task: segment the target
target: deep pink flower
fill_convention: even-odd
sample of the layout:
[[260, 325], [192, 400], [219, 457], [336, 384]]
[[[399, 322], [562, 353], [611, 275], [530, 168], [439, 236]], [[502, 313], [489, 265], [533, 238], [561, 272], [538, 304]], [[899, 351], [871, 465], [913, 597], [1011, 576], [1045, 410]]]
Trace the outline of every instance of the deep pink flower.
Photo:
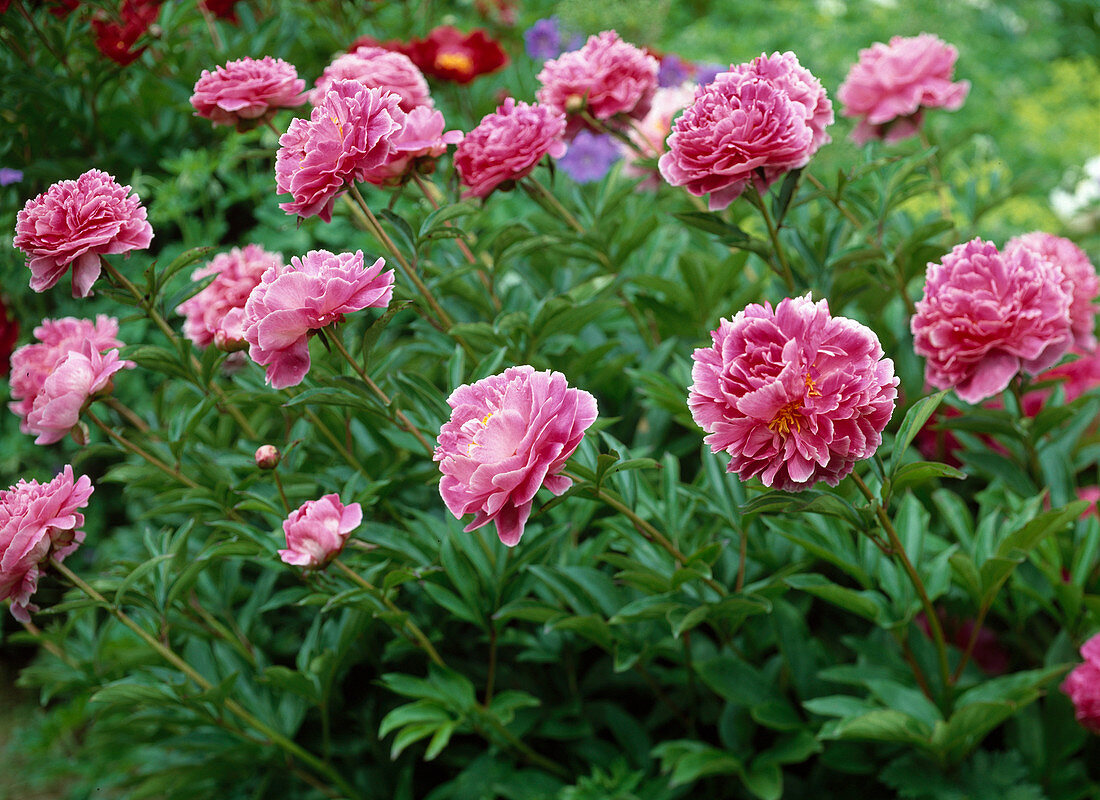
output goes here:
[[590, 37], [581, 49], [565, 53], [556, 59], [546, 61], [537, 78], [542, 85], [536, 95], [540, 103], [560, 113], [569, 115], [567, 134], [570, 138], [587, 125], [577, 113], [583, 109], [597, 119], [613, 123], [619, 114], [641, 120], [648, 112], [653, 95], [657, 88], [659, 63], [657, 59], [631, 44], [622, 40], [615, 31], [609, 30]]
[[75, 480], [71, 466], [67, 466], [48, 484], [22, 480], [0, 493], [0, 599], [11, 599], [11, 613], [19, 621], [30, 622], [29, 612], [39, 610], [28, 601], [35, 590], [45, 562], [52, 556], [60, 562], [83, 542], [85, 533], [77, 529], [84, 524], [84, 516], [77, 509], [85, 507], [93, 491], [89, 477], [83, 476]]
[[185, 316], [184, 333], [197, 347], [209, 347], [221, 331], [223, 344], [219, 348], [224, 349], [230, 341], [240, 341], [242, 319], [239, 313], [227, 318], [230, 311], [243, 308], [249, 295], [268, 268], [284, 264], [282, 254], [268, 252], [258, 245], [249, 243], [244, 249], [234, 248], [229, 252], [217, 255], [207, 264], [194, 271], [191, 277], [196, 282], [213, 275], [214, 280], [178, 307], [176, 312]]
[[19, 348], [12, 354], [10, 384], [13, 401], [8, 407], [21, 419], [21, 430], [25, 433], [32, 433], [27, 424], [27, 418], [34, 406], [35, 399], [43, 390], [46, 379], [71, 352], [79, 351], [86, 342], [101, 353], [124, 345], [117, 337], [118, 323], [116, 319], [100, 314], [95, 321], [68, 317], [55, 320], [46, 319], [32, 332], [39, 341]]
[[343, 506], [337, 494], [328, 494], [315, 501], [308, 501], [291, 513], [283, 523], [283, 529], [286, 535], [287, 549], [278, 550], [281, 560], [290, 565], [311, 569], [322, 568], [341, 552], [350, 533], [362, 524], [362, 509], [358, 502]]
[[245, 57], [215, 68], [214, 73], [204, 69], [195, 85], [190, 101], [198, 116], [208, 119], [215, 125], [235, 125], [238, 130], [247, 130], [269, 119], [281, 108], [292, 108], [303, 104], [306, 100], [304, 80], [299, 79], [294, 66], [282, 60], [267, 56], [260, 60]]
[[387, 185], [398, 184], [414, 170], [427, 173], [434, 171], [434, 160], [443, 155], [449, 145], [457, 144], [465, 138], [460, 130], [444, 131], [445, 123], [442, 113], [422, 105], [408, 113], [402, 130], [391, 139], [393, 149], [389, 159], [380, 167], [365, 172], [363, 179], [375, 185]]
[[626, 133], [637, 149], [631, 148], [624, 142], [620, 142], [620, 149], [625, 159], [623, 172], [630, 176], [648, 178], [641, 185], [647, 188], [656, 188], [659, 184], [659, 177], [655, 169], [644, 163], [643, 159], [656, 159], [666, 151], [666, 140], [671, 130], [673, 118], [689, 105], [694, 99], [695, 87], [692, 83], [675, 87], [658, 88], [653, 97], [650, 110], [638, 124], [630, 128]]
[[940, 263], [929, 263], [924, 296], [916, 305], [917, 313], [911, 320], [915, 353], [926, 357], [926, 381], [939, 389], [954, 388], [960, 398], [973, 404], [1001, 392], [1021, 369], [1034, 376], [1056, 363], [1072, 344], [1069, 312], [1070, 298], [1063, 287], [1062, 270], [1023, 247], [1003, 256], [993, 244], [977, 239], [956, 246]]
[[571, 486], [572, 480], [559, 474], [597, 415], [596, 401], [588, 392], [569, 387], [563, 374], [549, 371], [536, 372], [531, 366], [517, 366], [469, 385], [459, 386], [447, 400], [453, 412], [440, 431], [434, 457], [441, 465], [440, 495], [456, 519], [470, 512], [476, 515], [464, 530], [471, 531], [494, 521], [500, 540], [509, 547], [519, 543], [537, 491], [542, 485], [558, 496]]
[[890, 143], [916, 134], [920, 128], [924, 108], [942, 108], [952, 111], [960, 108], [969, 91], [969, 81], [952, 82], [957, 49], [931, 34], [923, 33], [915, 37], [892, 37], [889, 44], [875, 43], [871, 48], [860, 50], [859, 58], [838, 90], [843, 116], [861, 118], [850, 137], [859, 145], [871, 139], [884, 139]]
[[253, 361], [266, 367], [266, 381], [277, 389], [296, 385], [302, 381], [310, 366], [308, 335], [312, 331], [343, 320], [345, 315], [368, 307], [385, 308], [391, 300], [394, 277], [393, 270], [382, 271], [385, 261], [381, 257], [369, 267], [364, 267], [362, 252], [335, 254], [321, 249], [291, 259], [291, 265], [271, 267], [265, 273], [246, 301], [243, 316], [243, 337], [249, 344], [249, 354]]
[[1100, 734], [1100, 633], [1085, 642], [1080, 651], [1085, 660], [1071, 671], [1062, 684], [1061, 689], [1073, 702], [1077, 721], [1092, 732]]
[[1094, 334], [1095, 320], [1100, 307], [1092, 302], [1100, 292], [1100, 281], [1093, 266], [1085, 252], [1068, 239], [1043, 232], [1033, 232], [1009, 239], [1005, 247], [1005, 256], [1010, 256], [1019, 248], [1028, 248], [1041, 257], [1052, 262], [1060, 268], [1068, 282], [1064, 287], [1071, 298], [1069, 311], [1071, 328], [1074, 336], [1074, 346], [1089, 351], [1095, 349], [1097, 342]]
[[379, 47], [364, 46], [336, 58], [323, 72], [309, 96], [310, 102], [315, 105], [321, 102], [335, 80], [354, 80], [369, 88], [373, 87], [398, 94], [401, 98], [400, 107], [407, 113], [422, 105], [430, 108], [434, 105], [427, 82], [422, 73], [406, 55]]
[[810, 123], [813, 119], [804, 103], [793, 99], [784, 86], [752, 71], [736, 70], [719, 74], [713, 81], [697, 89], [694, 100], [677, 120], [667, 141], [669, 150], [659, 160], [660, 173], [670, 185], [684, 187], [693, 195], [700, 196], [709, 193], [709, 209], [719, 210], [729, 206], [751, 179], [760, 193], [785, 172], [804, 166], [815, 149], [815, 132]]
[[562, 139], [566, 123], [564, 115], [542, 105], [530, 105], [508, 97], [496, 112], [488, 115], [464, 138], [455, 151], [454, 164], [462, 182], [469, 187], [464, 196], [485, 197], [506, 181], [516, 181], [530, 174], [545, 154], [557, 159], [565, 154], [566, 147]]
[[335, 199], [350, 182], [363, 180], [365, 175], [387, 162], [393, 151], [392, 138], [403, 129], [406, 115], [399, 107], [399, 95], [376, 88], [366, 88], [357, 81], [334, 81], [322, 102], [313, 109], [309, 120], [295, 119], [281, 139], [276, 161], [276, 177], [278, 192], [292, 194], [293, 201], [281, 203], [280, 207], [289, 214], [307, 217], [317, 215], [329, 223]]
[[112, 374], [122, 369], [135, 367], [134, 362], [119, 359], [119, 350], [113, 349], [101, 354], [90, 342], [86, 342], [78, 349], [70, 352], [47, 376], [40, 391], [36, 395], [26, 421], [27, 431], [38, 435], [34, 443], [42, 445], [55, 443], [63, 438], [78, 424], [80, 413], [92, 398], [110, 391]]
[[792, 51], [782, 53], [776, 52], [769, 56], [761, 55], [747, 63], [731, 67], [732, 72], [765, 79], [784, 90], [792, 101], [802, 107], [802, 114], [814, 135], [809, 150], [811, 156], [822, 146], [832, 141], [826, 129], [835, 119], [831, 101], [820, 81], [802, 66]]
[[852, 470], [857, 461], [871, 457], [881, 442], [881, 434], [892, 414], [897, 393], [893, 362], [885, 357], [875, 332], [855, 321], [830, 315], [827, 300], [815, 303], [807, 296], [783, 299], [778, 306], [751, 304], [711, 333], [714, 346], [694, 350], [693, 382], [687, 403], [694, 419], [708, 434], [705, 440], [715, 454], [723, 449], [732, 457], [727, 469], [745, 480], [758, 476], [765, 486], [791, 491], [806, 489], [822, 479], [833, 487]]
[[30, 287], [38, 293], [53, 287], [72, 264], [73, 297], [87, 297], [101, 270], [100, 256], [148, 248], [153, 236], [152, 228], [146, 220], [146, 211], [137, 195], [129, 195], [130, 186], [121, 186], [107, 173], [93, 169], [72, 180], [66, 180], [53, 184], [47, 191], [28, 201], [18, 214], [13, 245], [28, 256], [27, 265], [31, 270]]

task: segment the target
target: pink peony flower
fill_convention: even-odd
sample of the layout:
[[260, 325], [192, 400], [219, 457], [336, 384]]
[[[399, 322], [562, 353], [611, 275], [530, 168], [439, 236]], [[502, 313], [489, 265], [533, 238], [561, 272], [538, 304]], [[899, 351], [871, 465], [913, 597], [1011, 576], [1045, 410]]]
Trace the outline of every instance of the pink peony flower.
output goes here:
[[365, 175], [385, 164], [393, 152], [392, 138], [403, 129], [406, 115], [399, 107], [399, 95], [376, 88], [368, 88], [354, 81], [336, 80], [322, 102], [313, 109], [309, 120], [295, 119], [281, 139], [276, 161], [276, 180], [279, 193], [290, 193], [294, 200], [279, 204], [286, 213], [306, 217], [317, 215], [329, 223], [335, 199], [350, 182], [363, 180]]
[[[804, 166], [821, 141], [812, 122], [819, 125], [818, 104], [812, 110], [803, 94], [810, 93], [800, 82], [798, 99], [793, 98], [787, 88], [797, 78], [792, 65], [783, 61], [783, 68], [762, 57], [747, 65], [720, 74], [711, 82], [697, 89], [694, 100], [675, 123], [667, 143], [669, 150], [659, 160], [660, 173], [670, 185], [684, 187], [695, 196], [710, 193], [709, 208], [716, 211], [725, 208], [739, 195], [751, 179], [760, 193], [785, 172]], [[791, 73], [779, 81], [767, 75], [789, 69]]]
[[258, 245], [249, 243], [244, 249], [233, 248], [230, 252], [217, 255], [209, 263], [193, 272], [192, 280], [196, 282], [213, 275], [214, 279], [196, 294], [177, 307], [176, 312], [186, 317], [183, 330], [186, 337], [199, 347], [209, 347], [221, 333], [222, 344], [218, 349], [226, 349], [232, 342], [242, 340], [241, 312], [251, 291], [260, 281], [262, 275], [268, 268], [283, 264], [282, 254], [268, 252]]
[[245, 57], [216, 67], [214, 72], [203, 70], [190, 99], [197, 116], [208, 119], [215, 125], [235, 125], [238, 130], [247, 130], [270, 119], [278, 109], [297, 107], [305, 102], [305, 82], [298, 77], [294, 66], [282, 60], [267, 56], [260, 60]]
[[973, 404], [1001, 392], [1021, 369], [1034, 376], [1056, 363], [1072, 344], [1069, 310], [1071, 300], [1062, 285], [1064, 276], [1059, 268], [1023, 247], [1003, 256], [993, 244], [977, 239], [958, 245], [938, 263], [929, 263], [924, 297], [916, 304], [917, 313], [911, 321], [915, 353], [926, 357], [926, 381], [939, 389], [954, 388], [960, 399]]
[[[1038, 381], [1058, 380], [1062, 382], [1066, 403], [1072, 402], [1086, 392], [1100, 385], [1100, 352], [1083, 350], [1076, 348], [1069, 352], [1077, 357], [1058, 364], [1039, 375]], [[1048, 392], [1041, 390], [1025, 395], [1025, 407], [1032, 394], [1039, 395], [1036, 402], [1032, 404], [1033, 410], [1024, 409], [1032, 416], [1040, 411]]]
[[341, 552], [350, 533], [362, 524], [362, 508], [357, 502], [345, 506], [341, 503], [337, 494], [328, 494], [315, 501], [308, 501], [291, 513], [283, 523], [288, 548], [278, 551], [281, 560], [290, 565], [311, 569], [322, 568]]
[[343, 320], [346, 314], [366, 308], [385, 308], [391, 300], [394, 277], [392, 269], [382, 272], [385, 262], [381, 257], [369, 268], [364, 266], [362, 252], [335, 254], [320, 249], [291, 259], [291, 265], [270, 267], [246, 300], [243, 316], [243, 337], [249, 344], [249, 355], [253, 361], [266, 367], [266, 381], [277, 389], [298, 385], [311, 367], [307, 336], [312, 331]]
[[1100, 633], [1087, 640], [1080, 651], [1085, 660], [1071, 671], [1062, 684], [1061, 689], [1073, 702], [1077, 721], [1092, 732], [1100, 734]]
[[35, 399], [43, 390], [46, 379], [70, 353], [81, 349], [85, 343], [101, 353], [124, 345], [117, 337], [118, 323], [116, 319], [100, 314], [94, 321], [69, 317], [54, 320], [46, 319], [32, 332], [39, 342], [22, 346], [12, 354], [10, 384], [13, 401], [8, 407], [21, 419], [21, 431], [28, 434], [34, 432], [27, 426], [27, 418], [34, 406]]
[[1043, 232], [1034, 232], [1011, 238], [1005, 245], [1005, 256], [1010, 256], [1019, 248], [1028, 248], [1034, 253], [1058, 266], [1068, 282], [1063, 285], [1070, 297], [1069, 317], [1075, 346], [1088, 351], [1095, 349], [1097, 343], [1094, 333], [1095, 319], [1100, 307], [1092, 302], [1100, 292], [1100, 282], [1095, 269], [1085, 252], [1068, 239]]
[[492, 191], [508, 181], [517, 181], [531, 173], [539, 161], [546, 155], [558, 159], [566, 153], [566, 147], [562, 139], [566, 123], [564, 115], [542, 105], [531, 105], [508, 98], [495, 112], [486, 116], [459, 144], [454, 155], [454, 164], [462, 182], [470, 188], [463, 195], [486, 198]]
[[445, 153], [448, 146], [462, 141], [464, 136], [461, 131], [455, 130], [444, 132], [445, 122], [441, 112], [424, 106], [412, 110], [406, 117], [404, 127], [392, 140], [393, 150], [389, 159], [382, 166], [364, 173], [363, 180], [376, 185], [398, 184], [414, 169], [430, 172], [434, 170], [434, 160]]
[[881, 434], [892, 414], [897, 393], [893, 362], [885, 357], [875, 332], [851, 319], [831, 316], [826, 300], [815, 303], [807, 296], [783, 299], [778, 306], [751, 304], [711, 333], [714, 346], [694, 350], [693, 384], [687, 401], [695, 422], [709, 434], [705, 439], [714, 453], [724, 450], [732, 457], [727, 469], [745, 480], [758, 476], [765, 486], [791, 491], [806, 489], [822, 479], [833, 487], [853, 470], [855, 462], [870, 457], [881, 443]]
[[732, 67], [730, 71], [765, 79], [784, 90], [792, 101], [802, 107], [802, 115], [814, 134], [808, 155], [813, 155], [822, 146], [830, 142], [831, 138], [826, 132], [826, 128], [833, 123], [835, 118], [832, 105], [821, 82], [801, 65], [793, 51], [782, 53], [776, 52], [769, 56], [762, 55], [745, 64]]
[[643, 159], [656, 159], [666, 151], [666, 140], [671, 130], [673, 118], [693, 101], [695, 93], [695, 84], [686, 84], [676, 87], [656, 89], [650, 110], [642, 120], [625, 133], [637, 149], [632, 148], [620, 141], [619, 147], [625, 159], [623, 171], [627, 176], [648, 178], [641, 185], [647, 188], [655, 188], [660, 184], [655, 170], [644, 164]]
[[434, 105], [427, 82], [422, 73], [406, 55], [379, 47], [363, 46], [350, 53], [340, 55], [325, 69], [308, 96], [314, 106], [322, 102], [333, 82], [337, 80], [349, 80], [356, 81], [369, 88], [373, 87], [398, 94], [400, 98], [400, 108], [407, 113], [421, 105], [430, 108]]
[[119, 350], [113, 349], [101, 354], [90, 342], [84, 342], [79, 349], [69, 352], [47, 376], [40, 391], [35, 395], [31, 410], [26, 417], [25, 426], [28, 433], [38, 434], [34, 444], [52, 444], [62, 439], [78, 424], [80, 413], [92, 398], [110, 391], [112, 374], [122, 369], [135, 367], [134, 362], [119, 359]]
[[658, 86], [659, 63], [657, 59], [631, 44], [621, 40], [616, 32], [609, 30], [590, 37], [581, 49], [565, 53], [556, 59], [546, 61], [537, 78], [542, 85], [537, 94], [538, 102], [562, 114], [570, 114], [566, 136], [570, 138], [587, 125], [575, 112], [583, 109], [597, 119], [614, 123], [614, 118], [620, 114], [639, 119], [643, 118], [649, 110], [651, 100]]
[[440, 430], [434, 460], [441, 462], [440, 495], [456, 519], [469, 512], [476, 515], [464, 530], [471, 531], [494, 521], [501, 543], [514, 547], [522, 536], [536, 492], [542, 485], [558, 496], [571, 486], [571, 479], [559, 474], [597, 415], [596, 400], [585, 391], [569, 387], [563, 374], [549, 371], [536, 372], [531, 366], [518, 366], [470, 385], [459, 386], [448, 399], [453, 414]]
[[0, 599], [11, 599], [11, 613], [20, 622], [30, 622], [29, 612], [39, 610], [28, 601], [35, 591], [44, 563], [52, 556], [61, 562], [83, 542], [85, 533], [77, 529], [84, 524], [84, 516], [77, 509], [85, 507], [93, 491], [89, 477], [82, 476], [74, 481], [72, 466], [67, 466], [48, 484], [22, 480], [0, 493]]
[[879, 43], [859, 52], [859, 60], [851, 69], [838, 91], [843, 116], [861, 118], [850, 138], [860, 145], [871, 139], [884, 139], [888, 142], [895, 142], [918, 133], [925, 108], [942, 108], [952, 111], [960, 108], [969, 91], [969, 81], [952, 82], [957, 49], [931, 34], [923, 33], [915, 37], [893, 37], [888, 45]]
[[130, 186], [121, 186], [107, 173], [93, 169], [72, 180], [65, 180], [54, 184], [44, 193], [28, 201], [18, 215], [13, 245], [28, 256], [27, 265], [31, 270], [30, 288], [39, 293], [54, 286], [72, 264], [73, 297], [87, 297], [101, 270], [100, 256], [148, 248], [153, 236], [152, 228], [146, 220], [146, 210], [136, 195], [128, 195]]

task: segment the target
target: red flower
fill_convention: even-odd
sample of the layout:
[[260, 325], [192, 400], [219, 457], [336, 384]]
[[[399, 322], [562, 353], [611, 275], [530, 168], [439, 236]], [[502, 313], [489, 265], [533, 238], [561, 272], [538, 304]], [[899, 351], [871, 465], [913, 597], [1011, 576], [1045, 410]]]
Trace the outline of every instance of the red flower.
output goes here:
[[19, 334], [19, 322], [9, 311], [2, 298], [0, 298], [0, 377], [7, 376], [10, 370], [10, 357]]
[[234, 7], [240, 0], [201, 0], [201, 6], [210, 13], [219, 18], [224, 19], [234, 24], [239, 24], [239, 19]]
[[[508, 63], [508, 57], [497, 42], [489, 37], [483, 29], [477, 29], [466, 35], [451, 26], [441, 26], [432, 30], [425, 39], [415, 39], [400, 48], [426, 75], [444, 80], [465, 84], [479, 76], [497, 71]], [[379, 46], [388, 46], [384, 42]]]
[[131, 50], [137, 41], [156, 20], [159, 14], [160, 0], [124, 0], [120, 12], [120, 20], [108, 19], [105, 13], [97, 11], [90, 24], [95, 34], [95, 46], [105, 56], [122, 66], [127, 66], [139, 57], [146, 47]]

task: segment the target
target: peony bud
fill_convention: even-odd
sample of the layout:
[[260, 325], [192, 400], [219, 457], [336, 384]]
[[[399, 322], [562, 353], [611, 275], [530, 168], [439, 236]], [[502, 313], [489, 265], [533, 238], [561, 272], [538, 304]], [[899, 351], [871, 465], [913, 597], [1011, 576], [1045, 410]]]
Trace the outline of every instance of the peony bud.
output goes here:
[[272, 445], [266, 444], [259, 447], [255, 453], [255, 461], [258, 468], [265, 470], [272, 470], [277, 467], [281, 459], [281, 455], [278, 449]]

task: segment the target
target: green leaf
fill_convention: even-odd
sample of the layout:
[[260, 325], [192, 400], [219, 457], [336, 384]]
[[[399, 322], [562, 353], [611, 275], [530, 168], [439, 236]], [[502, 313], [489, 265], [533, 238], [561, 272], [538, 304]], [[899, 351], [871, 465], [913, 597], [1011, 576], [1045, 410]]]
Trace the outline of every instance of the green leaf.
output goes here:
[[818, 574], [798, 574], [784, 578], [785, 583], [795, 589], [806, 592], [876, 623], [888, 606], [885, 599], [877, 591], [869, 590], [859, 591], [837, 585]]
[[896, 480], [897, 473], [902, 465], [902, 459], [906, 450], [916, 435], [935, 411], [948, 391], [944, 390], [922, 398], [914, 403], [907, 412], [895, 436], [894, 445], [890, 466], [887, 472], [892, 482]]
[[944, 463], [921, 461], [903, 465], [897, 471], [892, 481], [892, 488], [895, 493], [899, 493], [906, 488], [924, 483], [937, 478], [965, 479], [967, 474]]
[[823, 739], [850, 739], [902, 743], [926, 746], [932, 733], [931, 728], [918, 720], [898, 710], [879, 708], [856, 716], [828, 722], [823, 726], [819, 735]]

